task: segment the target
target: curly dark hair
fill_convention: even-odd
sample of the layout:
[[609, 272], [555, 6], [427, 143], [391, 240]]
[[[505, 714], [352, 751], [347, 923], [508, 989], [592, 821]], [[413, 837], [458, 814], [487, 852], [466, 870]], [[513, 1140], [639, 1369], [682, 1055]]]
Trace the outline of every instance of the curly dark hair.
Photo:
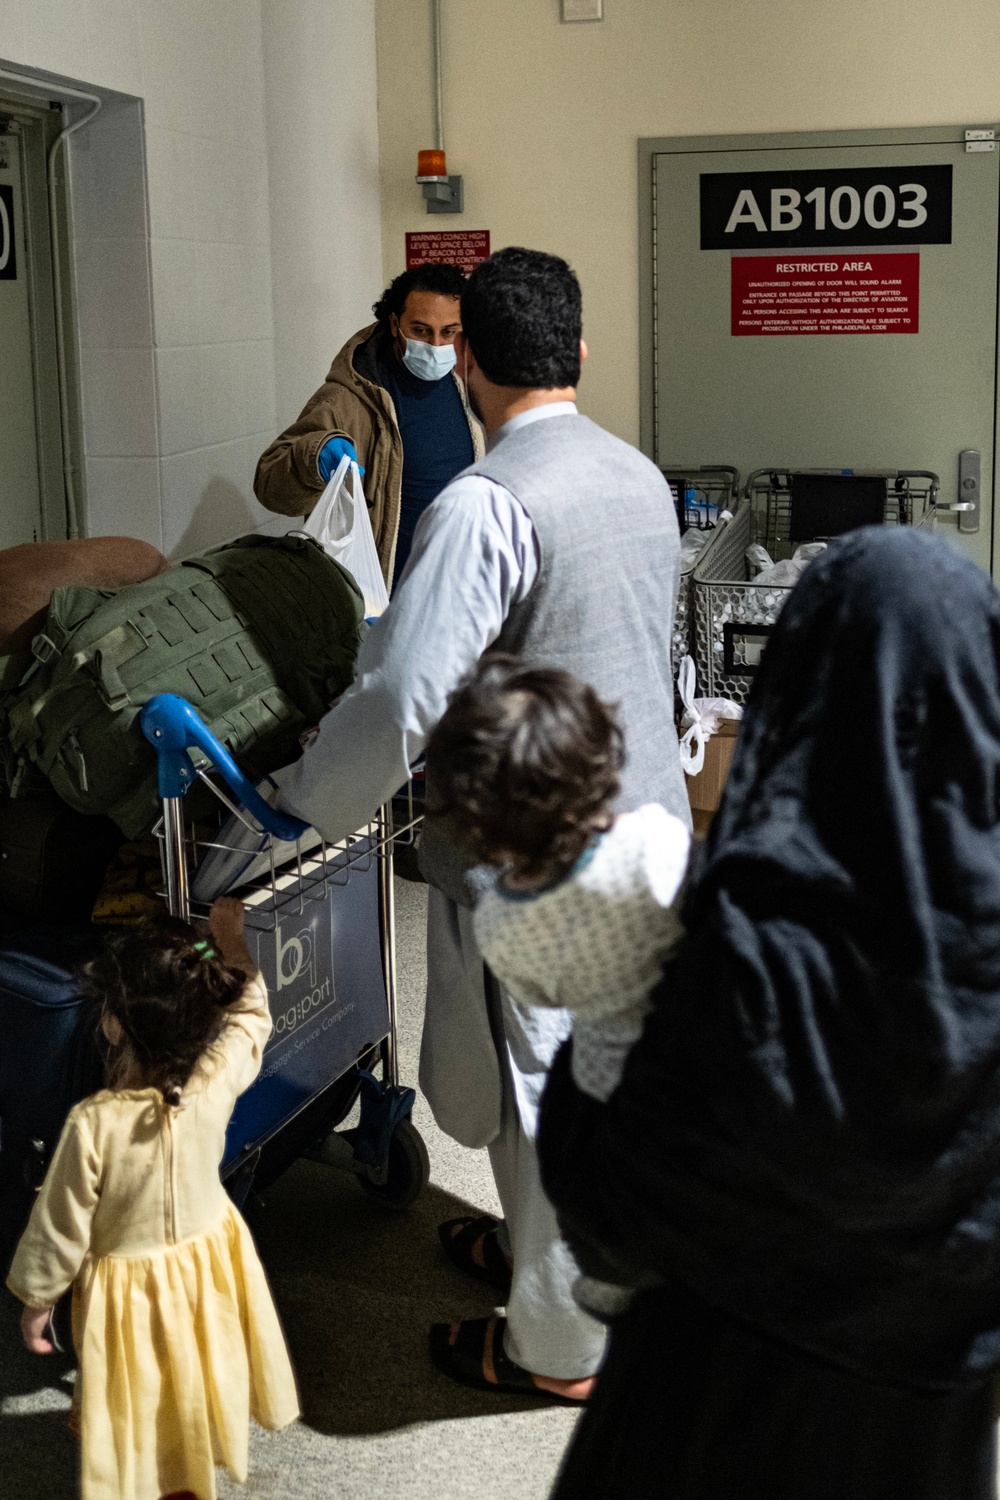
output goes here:
[[477, 363], [490, 381], [501, 386], [537, 389], [576, 387], [581, 369], [582, 298], [578, 279], [566, 261], [551, 254], [510, 246], [492, 255], [473, 270], [462, 294], [462, 328]]
[[597, 831], [610, 823], [609, 807], [617, 793], [625, 757], [623, 736], [610, 706], [602, 703], [592, 688], [564, 670], [526, 664], [514, 656], [491, 652], [483, 657], [472, 675], [451, 695], [447, 710], [431, 736], [426, 749], [427, 817], [442, 820], [449, 833], [479, 860], [498, 867], [510, 863], [515, 874], [534, 879], [557, 880], [573, 866]]
[[377, 321], [383, 329], [389, 330], [390, 314], [401, 317], [408, 295], [414, 291], [423, 291], [461, 299], [466, 285], [466, 275], [458, 266], [446, 263], [425, 263], [400, 274], [390, 283], [372, 309]]
[[166, 1102], [176, 1105], [202, 1054], [220, 1034], [226, 1010], [238, 999], [246, 984], [246, 974], [227, 965], [215, 951], [212, 938], [202, 939], [188, 923], [163, 915], [109, 936], [101, 952], [81, 968], [82, 989], [98, 1006], [101, 1019], [111, 1016], [121, 1029], [122, 1043], [109, 1048], [106, 1066], [108, 1087], [122, 1087], [124, 1078], [134, 1071], [142, 1080], [142, 1086], [159, 1088]]

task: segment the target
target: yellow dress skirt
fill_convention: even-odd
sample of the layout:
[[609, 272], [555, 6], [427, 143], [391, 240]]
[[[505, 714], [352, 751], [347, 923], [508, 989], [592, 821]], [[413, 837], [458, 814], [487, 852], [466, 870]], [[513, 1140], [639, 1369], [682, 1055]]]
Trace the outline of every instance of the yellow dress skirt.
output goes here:
[[82, 1444], [82, 1500], [156, 1500], [174, 1490], [190, 1490], [202, 1500], [215, 1500], [217, 1464], [224, 1464], [236, 1481], [246, 1481], [248, 1461], [248, 1416], [272, 1431], [286, 1426], [299, 1415], [296, 1387], [277, 1313], [249, 1231], [231, 1203], [216, 1226], [201, 1234], [144, 1255], [88, 1257], [73, 1287], [73, 1330], [80, 1364], [78, 1414]]

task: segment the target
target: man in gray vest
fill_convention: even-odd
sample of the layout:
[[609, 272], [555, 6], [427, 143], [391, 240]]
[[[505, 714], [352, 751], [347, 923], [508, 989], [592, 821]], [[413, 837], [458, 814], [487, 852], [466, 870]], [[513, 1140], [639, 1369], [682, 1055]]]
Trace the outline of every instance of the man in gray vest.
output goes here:
[[[488, 454], [449, 484], [420, 520], [409, 562], [388, 610], [363, 643], [356, 683], [324, 719], [316, 743], [281, 777], [281, 803], [335, 840], [363, 824], [408, 776], [456, 685], [489, 646], [570, 670], [619, 707], [628, 756], [619, 806], [625, 810], [653, 800], [689, 819], [673, 719], [670, 643], [678, 573], [678, 530], [669, 488], [651, 461], [578, 414], [574, 400], [583, 357], [580, 289], [566, 262], [539, 252], [509, 247], [476, 269], [464, 293], [456, 354], [473, 409], [486, 428]], [[485, 970], [472, 936], [475, 881], [458, 854], [425, 835], [420, 857], [429, 881], [427, 1006], [421, 1058], [421, 1082], [440, 1127], [464, 1146], [487, 1146], [505, 1219], [455, 1220], [441, 1227], [441, 1245], [460, 1269], [496, 1287], [507, 1317], [435, 1327], [430, 1344], [436, 1363], [456, 1380], [503, 1392], [586, 1400], [604, 1351], [604, 1329], [575, 1304], [571, 1290], [577, 1271], [540, 1185], [534, 1143], [537, 1112], [549, 1065], [570, 1028], [567, 1013], [519, 1007]]]

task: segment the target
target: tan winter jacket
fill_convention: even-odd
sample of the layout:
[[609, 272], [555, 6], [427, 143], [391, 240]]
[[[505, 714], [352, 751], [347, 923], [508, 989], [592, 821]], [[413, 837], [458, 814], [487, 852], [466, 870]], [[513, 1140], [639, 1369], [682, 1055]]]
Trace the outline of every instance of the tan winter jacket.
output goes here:
[[[363, 481], [382, 570], [387, 583], [392, 576], [399, 520], [403, 459], [401, 439], [391, 396], [378, 382], [376, 355], [378, 325], [373, 323], [353, 336], [335, 357], [325, 383], [312, 396], [295, 422], [268, 447], [258, 462], [254, 483], [255, 494], [264, 507], [281, 515], [300, 516], [309, 514], [325, 487], [317, 467], [318, 452], [329, 437], [336, 435], [350, 439], [366, 472]], [[484, 452], [483, 435], [468, 406], [463, 382], [454, 374], [469, 423], [476, 459]]]

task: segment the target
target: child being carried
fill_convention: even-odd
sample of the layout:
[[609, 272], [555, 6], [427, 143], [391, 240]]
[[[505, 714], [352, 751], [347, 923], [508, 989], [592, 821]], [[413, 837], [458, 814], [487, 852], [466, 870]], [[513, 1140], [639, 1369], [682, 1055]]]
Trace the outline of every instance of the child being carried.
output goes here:
[[654, 803], [615, 817], [611, 810], [625, 756], [623, 737], [610, 708], [573, 675], [496, 653], [484, 656], [472, 676], [455, 692], [427, 747], [428, 816], [445, 822], [449, 831], [473, 856], [499, 873], [476, 907], [474, 928], [483, 958], [516, 1000], [529, 1005], [570, 1010], [573, 1016], [573, 1075], [580, 1089], [604, 1102], [618, 1084], [627, 1053], [640, 1035], [650, 993], [682, 931], [676, 907], [688, 860], [691, 833], [682, 821]]
[[[567, 1009], [573, 1016], [572, 1072], [579, 1089], [605, 1102], [619, 1083], [627, 1054], [641, 1033], [649, 996], [682, 932], [676, 908], [688, 861], [691, 834], [683, 822], [655, 803], [615, 817], [612, 810], [625, 757], [624, 740], [611, 708], [573, 675], [497, 653], [485, 655], [470, 678], [454, 693], [426, 748], [428, 811], [475, 858], [499, 873], [475, 908], [475, 932], [484, 959], [515, 1000], [528, 1005]], [[618, 1310], [624, 1300], [585, 1278], [577, 1293], [591, 1310], [606, 1315]]]

